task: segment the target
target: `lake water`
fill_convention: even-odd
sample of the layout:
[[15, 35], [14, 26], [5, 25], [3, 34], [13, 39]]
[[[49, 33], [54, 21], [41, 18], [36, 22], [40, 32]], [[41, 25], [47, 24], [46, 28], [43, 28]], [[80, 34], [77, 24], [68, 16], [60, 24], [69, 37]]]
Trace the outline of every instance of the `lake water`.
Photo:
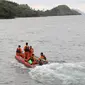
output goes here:
[[[81, 15], [83, 16], [60, 16], [48, 17], [24, 18], [20, 18], [4, 20], [0, 20], [0, 85], [85, 85], [85, 16]], [[49, 62], [49, 64], [41, 66], [38, 66], [34, 68], [27, 68], [23, 65], [16, 61], [15, 57], [15, 52], [18, 45], [20, 44], [22, 47], [23, 48], [26, 42], [27, 42], [34, 47], [35, 55], [40, 56], [40, 52], [44, 52]]]

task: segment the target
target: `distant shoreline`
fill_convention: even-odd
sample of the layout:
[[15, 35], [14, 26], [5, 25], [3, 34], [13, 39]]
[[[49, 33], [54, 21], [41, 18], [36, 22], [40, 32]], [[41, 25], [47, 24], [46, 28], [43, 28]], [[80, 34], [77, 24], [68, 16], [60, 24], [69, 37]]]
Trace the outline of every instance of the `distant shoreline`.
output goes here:
[[18, 17], [26, 17], [24, 18], [29, 17], [40, 17], [55, 16], [64, 16], [69, 15], [67, 16], [72, 15], [80, 15], [82, 14], [77, 11], [72, 9], [71, 9], [66, 5], [60, 5], [51, 9], [52, 10], [41, 11], [43, 10], [35, 10], [30, 7], [26, 4], [20, 4], [10, 1], [9, 1], [4, 0], [0, 1], [0, 19], [12, 19]]
[[64, 16], [46, 16], [34, 17], [19, 17], [11, 18], [5, 19], [7, 18], [3, 18], [1, 19], [0, 17], [0, 20], [4, 20], [17, 19], [21, 19], [19, 18], [23, 19], [26, 18], [24, 19], [29, 18], [43, 18], [47, 17], [45, 18], [52, 17], [66, 17], [79, 16], [85, 16], [85, 15], [66, 15]]

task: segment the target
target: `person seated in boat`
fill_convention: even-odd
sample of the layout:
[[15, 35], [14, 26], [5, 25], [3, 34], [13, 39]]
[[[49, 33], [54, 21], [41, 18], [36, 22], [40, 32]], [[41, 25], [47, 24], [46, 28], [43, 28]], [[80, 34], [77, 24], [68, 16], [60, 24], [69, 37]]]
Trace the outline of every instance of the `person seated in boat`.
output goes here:
[[36, 61], [35, 55], [33, 53], [31, 57], [29, 58], [31, 59], [29, 59], [26, 61], [30, 64], [37, 64]]
[[30, 59], [31, 59], [33, 63], [31, 64], [37, 64], [38, 62], [38, 61], [35, 55], [33, 53], [31, 57]]
[[46, 60], [46, 58], [44, 54], [43, 53], [42, 51], [40, 54], [40, 56], [39, 60]]
[[18, 48], [16, 50], [16, 56], [22, 56], [20, 57], [24, 58], [24, 56], [23, 52], [21, 48], [21, 45], [18, 45]]
[[24, 48], [24, 53], [25, 57], [24, 57], [26, 61], [29, 59], [30, 59], [30, 52], [29, 47], [27, 41], [26, 44]]
[[34, 55], [34, 50], [31, 45], [29, 49], [30, 51], [30, 55], [31, 57], [33, 53]]
[[44, 54], [43, 53], [42, 51], [40, 54], [40, 58], [38, 59], [39, 61], [38, 60], [39, 65], [47, 64], [48, 62]]

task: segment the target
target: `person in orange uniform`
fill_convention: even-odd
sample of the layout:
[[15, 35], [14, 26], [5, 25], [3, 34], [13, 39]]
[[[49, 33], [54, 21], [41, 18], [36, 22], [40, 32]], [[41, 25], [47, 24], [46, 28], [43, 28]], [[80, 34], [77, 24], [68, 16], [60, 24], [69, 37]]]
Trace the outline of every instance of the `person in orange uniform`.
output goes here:
[[41, 52], [39, 60], [43, 60], [42, 59], [46, 60], [46, 58], [44, 54], [42, 53], [44, 52]]
[[32, 54], [31, 58], [29, 59], [31, 59], [33, 63], [31, 64], [37, 64], [38, 62], [34, 54]]
[[38, 60], [39, 65], [43, 65], [43, 64], [46, 60], [46, 58], [44, 54], [43, 53], [42, 51], [40, 54], [40, 58], [38, 59], [39, 61]]
[[25, 54], [24, 52], [25, 57], [24, 57], [26, 61], [30, 59], [30, 52], [29, 47], [27, 42], [26, 45], [24, 48]]
[[34, 52], [34, 48], [33, 50], [32, 46], [30, 46], [30, 55], [31, 57]]
[[16, 55], [18, 56], [22, 56], [20, 57], [24, 58], [24, 54], [21, 52], [23, 52], [21, 48], [21, 45], [18, 45], [18, 48], [16, 50]]

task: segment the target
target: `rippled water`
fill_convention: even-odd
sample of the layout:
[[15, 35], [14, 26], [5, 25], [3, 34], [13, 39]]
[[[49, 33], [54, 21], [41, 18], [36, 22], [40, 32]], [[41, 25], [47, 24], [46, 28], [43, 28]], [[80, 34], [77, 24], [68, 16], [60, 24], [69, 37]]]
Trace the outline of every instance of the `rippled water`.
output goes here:
[[[0, 85], [85, 85], [85, 16], [59, 16], [57, 17], [49, 17], [29, 18], [20, 18], [5, 20], [0, 20]], [[26, 68], [25, 66], [17, 62], [14, 57], [17, 46], [20, 44], [22, 47], [23, 48], [25, 44], [25, 42], [28, 42], [30, 46], [31, 45], [32, 45], [35, 51], [35, 55], [39, 56], [40, 54], [40, 52], [44, 52], [47, 57], [49, 63], [48, 65], [38, 66], [33, 69]]]

